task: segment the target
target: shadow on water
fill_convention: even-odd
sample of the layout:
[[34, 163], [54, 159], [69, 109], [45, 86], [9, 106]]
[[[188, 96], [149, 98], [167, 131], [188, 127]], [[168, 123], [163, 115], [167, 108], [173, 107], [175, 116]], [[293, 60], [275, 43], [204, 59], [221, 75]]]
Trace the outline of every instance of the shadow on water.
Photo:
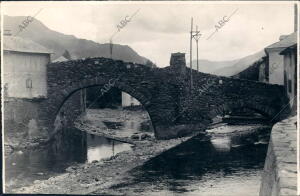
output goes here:
[[[261, 172], [263, 168], [267, 150], [267, 144], [251, 144], [241, 145], [247, 140], [240, 138], [240, 147], [231, 147], [231, 141], [232, 137], [226, 137], [218, 142], [214, 141], [215, 138], [208, 140], [201, 137], [195, 137], [184, 143], [163, 153], [147, 162], [142, 166], [136, 168], [130, 171], [127, 183], [117, 185], [111, 188], [123, 192], [138, 193], [142, 195], [170, 195], [179, 194], [188, 195], [192, 194], [204, 196], [219, 195], [238, 196], [242, 195], [247, 196], [253, 196], [258, 195], [259, 189]], [[236, 143], [237, 138], [233, 137]], [[265, 130], [269, 133], [271, 130]]]

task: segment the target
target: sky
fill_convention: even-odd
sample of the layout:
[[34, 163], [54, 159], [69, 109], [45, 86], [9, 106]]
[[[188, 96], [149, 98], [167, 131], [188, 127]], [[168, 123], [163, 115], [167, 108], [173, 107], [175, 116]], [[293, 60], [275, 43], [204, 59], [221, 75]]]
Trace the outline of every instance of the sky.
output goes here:
[[[293, 32], [294, 26], [294, 5], [290, 2], [241, 2], [239, 3], [231, 2], [131, 2], [70, 2], [2, 2], [1, 13], [6, 15], [15, 16], [32, 16], [38, 13], [35, 17], [51, 29], [66, 34], [74, 35], [78, 38], [88, 39], [100, 43], [108, 43], [111, 36], [116, 32], [113, 38], [112, 42], [117, 44], [128, 45], [132, 48], [140, 55], [148, 58], [160, 67], [168, 66], [171, 53], [178, 52], [186, 53], [186, 59], [188, 62], [189, 57], [191, 17], [193, 17], [194, 31], [196, 24], [202, 35], [199, 40], [199, 58], [214, 61], [222, 61], [238, 59], [255, 53], [278, 40], [280, 35], [289, 34]], [[131, 20], [117, 33], [117, 26], [123, 20], [128, 19], [132, 16]], [[225, 17], [227, 21], [216, 33], [217, 23]], [[193, 58], [196, 58], [196, 42], [193, 42]], [[209, 39], [206, 39], [214, 32], [215, 32]], [[234, 13], [229, 20], [228, 17]]]

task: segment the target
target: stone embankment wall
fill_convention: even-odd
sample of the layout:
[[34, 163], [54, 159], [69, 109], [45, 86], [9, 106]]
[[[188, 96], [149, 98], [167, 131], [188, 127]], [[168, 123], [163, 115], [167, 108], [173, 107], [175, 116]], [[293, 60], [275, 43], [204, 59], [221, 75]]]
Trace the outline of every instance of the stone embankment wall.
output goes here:
[[5, 149], [8, 153], [14, 150], [33, 147], [42, 142], [46, 142], [51, 139], [52, 136], [62, 129], [74, 127], [73, 124], [77, 117], [85, 111], [83, 100], [82, 98], [84, 91], [80, 90], [74, 93], [68, 98], [60, 109], [59, 116], [58, 114], [55, 123], [55, 130], [49, 134], [48, 130], [43, 123], [43, 119], [48, 117], [40, 115], [44, 113], [41, 112], [40, 104], [46, 99], [35, 99], [13, 98], [5, 98], [4, 103], [4, 140], [6, 148]]
[[[48, 136], [48, 134], [44, 129], [38, 128], [39, 126], [37, 119], [39, 119], [38, 112], [40, 100], [25, 99], [17, 98], [6, 98], [4, 101], [4, 127], [3, 125], [4, 133], [3, 131], [5, 145], [7, 145], [11, 148], [14, 149], [19, 147], [28, 141], [33, 140], [38, 137], [39, 138], [44, 138]], [[8, 150], [9, 151], [12, 149]]]
[[296, 125], [297, 117], [295, 116], [284, 120], [277, 123], [273, 126], [270, 140], [266, 159], [263, 173], [262, 178], [262, 182], [260, 190], [260, 196], [297, 196], [297, 130]]

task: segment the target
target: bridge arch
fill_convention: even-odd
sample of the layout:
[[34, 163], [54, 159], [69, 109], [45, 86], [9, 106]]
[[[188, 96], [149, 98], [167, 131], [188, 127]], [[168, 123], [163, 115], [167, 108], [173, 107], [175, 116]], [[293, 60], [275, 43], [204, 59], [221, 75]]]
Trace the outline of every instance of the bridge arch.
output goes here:
[[[149, 105], [151, 105], [151, 97], [152, 97], [150, 93], [146, 91], [141, 92], [125, 82], [123, 80], [121, 77], [111, 78], [105, 78], [93, 77], [95, 78], [86, 79], [79, 81], [70, 83], [69, 85], [61, 88], [61, 89], [54, 92], [48, 96], [48, 100], [51, 100], [51, 105], [54, 105], [48, 111], [48, 115], [54, 114], [52, 116], [51, 123], [56, 130], [55, 126], [57, 120], [60, 120], [60, 112], [69, 108], [65, 108], [64, 105], [73, 95], [79, 92], [83, 89], [96, 86], [103, 87], [100, 89], [105, 89], [104, 86], [106, 85], [108, 86], [103, 94], [100, 90], [99, 95], [104, 96], [111, 88], [115, 88], [127, 93], [139, 101], [144, 108], [147, 112], [150, 118], [155, 134], [156, 134], [155, 124], [153, 122], [152, 118], [155, 114], [151, 112], [154, 111], [149, 109]], [[74, 113], [71, 111], [72, 115], [75, 115], [70, 118], [73, 123], [78, 116], [79, 116], [81, 112]], [[63, 113], [66, 115], [66, 112]]]
[[237, 109], [248, 109], [260, 114], [261, 115], [267, 119], [271, 121], [275, 119], [272, 118], [276, 117], [278, 111], [271, 106], [267, 105], [264, 104], [264, 105], [258, 103], [254, 103], [250, 101], [241, 100], [237, 100], [233, 102], [227, 102], [216, 106], [212, 108], [213, 109], [209, 112], [208, 116], [212, 119], [218, 115], [222, 115], [230, 112]]

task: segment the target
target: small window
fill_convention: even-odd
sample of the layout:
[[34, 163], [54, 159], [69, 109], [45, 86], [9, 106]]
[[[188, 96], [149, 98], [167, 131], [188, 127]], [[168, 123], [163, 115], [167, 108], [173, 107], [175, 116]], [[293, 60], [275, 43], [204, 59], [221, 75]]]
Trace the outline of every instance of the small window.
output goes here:
[[292, 67], [292, 55], [290, 51], [288, 54], [289, 64], [289, 66]]
[[30, 88], [32, 88], [32, 81], [29, 77], [26, 81], [26, 88], [32, 89]]

